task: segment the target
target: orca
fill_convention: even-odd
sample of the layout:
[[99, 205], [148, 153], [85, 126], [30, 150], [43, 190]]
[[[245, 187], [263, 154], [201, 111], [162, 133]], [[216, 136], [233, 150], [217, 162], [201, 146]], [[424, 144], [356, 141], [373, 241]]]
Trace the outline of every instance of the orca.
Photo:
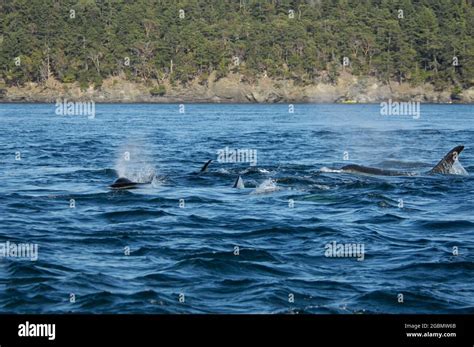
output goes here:
[[235, 182], [233, 186], [233, 188], [240, 189], [244, 189], [245, 187], [244, 182], [241, 176], [239, 175]]
[[212, 159], [211, 159], [207, 161], [203, 166], [199, 172], [199, 173], [203, 173], [207, 171], [208, 167], [212, 161]]
[[143, 182], [145, 183], [134, 182], [124, 177], [119, 177], [113, 184], [109, 186], [112, 189], [133, 189], [143, 185], [149, 184], [152, 182]]
[[[114, 183], [109, 186], [109, 188], [114, 189], [134, 189], [144, 185], [150, 184], [153, 180], [152, 178], [150, 181], [144, 182], [135, 182], [130, 180], [130, 179], [124, 177], [120, 177], [114, 181]], [[203, 165], [199, 172], [195, 172], [194, 174], [198, 175], [206, 172], [208, 168], [208, 167], [212, 161], [212, 159], [210, 159]]]
[[350, 164], [345, 166], [341, 168], [342, 171], [348, 173], [359, 173], [372, 175], [387, 176], [410, 176], [414, 174], [409, 172], [404, 172], [392, 170], [387, 170], [376, 168], [359, 165], [354, 164]]
[[206, 161], [199, 171], [197, 172], [193, 172], [190, 174], [195, 175], [200, 175], [206, 172], [207, 172], [208, 168], [210, 164], [213, 160], [211, 159], [207, 161]]
[[463, 145], [459, 145], [447, 153], [444, 158], [440, 160], [440, 161], [434, 168], [429, 171], [430, 174], [453, 174], [453, 165], [458, 162], [458, 160], [460, 153], [464, 150], [464, 146]]
[[[438, 164], [431, 169], [427, 174], [457, 174], [456, 170], [453, 167], [458, 161], [459, 154], [463, 151], [464, 147], [463, 145], [459, 145], [454, 148], [447, 153], [444, 158], [440, 160]], [[359, 165], [351, 164], [352, 165], [347, 165], [341, 168], [343, 172], [385, 176], [411, 176], [416, 175], [416, 173], [410, 172], [406, 172], [391, 170], [386, 170], [378, 168], [368, 167]], [[468, 174], [461, 166], [461, 174]]]

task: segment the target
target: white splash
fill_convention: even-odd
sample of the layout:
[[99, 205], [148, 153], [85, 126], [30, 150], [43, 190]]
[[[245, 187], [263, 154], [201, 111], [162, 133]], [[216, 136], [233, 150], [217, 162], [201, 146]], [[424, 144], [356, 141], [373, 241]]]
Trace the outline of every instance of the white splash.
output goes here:
[[320, 170], [320, 172], [327, 173], [342, 173], [343, 171], [344, 170], [338, 169], [331, 169], [327, 167], [322, 167]]
[[164, 177], [159, 177], [155, 175], [154, 175], [153, 179], [152, 177], [151, 186], [154, 188], [158, 188], [163, 185], [166, 181], [166, 178]]
[[470, 175], [468, 173], [458, 160], [456, 159], [451, 167], [449, 171], [450, 174], [457, 175], [462, 175], [466, 176]]
[[156, 175], [156, 170], [150, 163], [151, 161], [146, 153], [141, 149], [145, 147], [134, 144], [127, 144], [120, 149], [115, 165], [115, 169], [119, 177], [124, 177], [129, 179], [134, 182], [143, 183], [152, 182]]
[[322, 190], [330, 190], [330, 187], [326, 185], [315, 184], [311, 186]]
[[275, 181], [272, 179], [267, 179], [258, 186], [252, 193], [253, 194], [261, 194], [268, 193], [276, 191], [280, 189], [277, 185]]

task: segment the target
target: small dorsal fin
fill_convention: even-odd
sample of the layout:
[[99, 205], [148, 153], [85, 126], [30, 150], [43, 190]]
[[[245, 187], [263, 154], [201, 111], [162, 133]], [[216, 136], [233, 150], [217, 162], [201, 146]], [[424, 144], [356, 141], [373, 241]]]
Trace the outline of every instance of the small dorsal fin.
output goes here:
[[429, 173], [433, 174], [437, 173], [442, 174], [449, 174], [451, 169], [453, 165], [456, 161], [461, 152], [463, 151], [464, 147], [463, 145], [459, 145], [454, 148], [447, 153], [444, 157]]
[[241, 189], [245, 188], [244, 182], [240, 175], [239, 175], [235, 182], [233, 186], [233, 188]]
[[203, 166], [200, 171], [200, 173], [206, 172], [209, 165], [212, 161], [212, 159], [211, 159], [207, 161]]

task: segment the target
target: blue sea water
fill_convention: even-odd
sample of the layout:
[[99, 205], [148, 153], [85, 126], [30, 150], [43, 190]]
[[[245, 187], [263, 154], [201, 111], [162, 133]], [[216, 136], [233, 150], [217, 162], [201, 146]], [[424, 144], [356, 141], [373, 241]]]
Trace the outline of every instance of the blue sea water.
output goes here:
[[[5, 313], [435, 313], [474, 313], [474, 105], [422, 105], [420, 118], [380, 115], [380, 105], [294, 105], [294, 113], [289, 113], [288, 105], [234, 105], [186, 104], [182, 114], [178, 105], [126, 104], [96, 104], [96, 117], [55, 115], [55, 104], [0, 104], [0, 243], [33, 243], [38, 245], [38, 260], [9, 256], [0, 257], [0, 312]], [[471, 176], [424, 174], [458, 143], [466, 146], [459, 160]], [[321, 168], [338, 168], [349, 163], [418, 172], [414, 177], [375, 177], [337, 172]], [[256, 150], [257, 164], [218, 162], [217, 150], [227, 148]], [[364, 245], [363, 261], [353, 257], [326, 257], [327, 245], [332, 243]], [[153, 183], [134, 190], [113, 191], [108, 187], [119, 175], [143, 181], [155, 174]], [[195, 174], [207, 159], [215, 159], [205, 174]], [[231, 188], [239, 174], [244, 179], [246, 189]]]

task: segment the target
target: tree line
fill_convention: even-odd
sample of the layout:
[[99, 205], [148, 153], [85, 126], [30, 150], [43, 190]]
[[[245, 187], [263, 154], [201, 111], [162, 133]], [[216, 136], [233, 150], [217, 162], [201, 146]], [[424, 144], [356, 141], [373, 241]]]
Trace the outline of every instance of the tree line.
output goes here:
[[217, 79], [238, 71], [248, 83], [264, 75], [276, 79], [292, 79], [296, 84], [334, 83], [342, 70], [357, 76], [373, 76], [384, 82], [406, 82], [416, 85], [429, 82], [439, 89], [450, 87], [465, 88], [472, 86], [474, 81], [474, 10], [472, 0], [172, 0], [1, 0], [0, 5], [0, 79], [7, 85], [21, 85], [27, 82], [43, 82], [51, 76], [64, 83], [79, 82], [84, 89], [91, 84], [99, 88], [106, 77], [121, 75], [130, 80], [144, 82], [169, 80], [173, 83], [185, 84], [196, 78], [206, 84], [212, 72]]

